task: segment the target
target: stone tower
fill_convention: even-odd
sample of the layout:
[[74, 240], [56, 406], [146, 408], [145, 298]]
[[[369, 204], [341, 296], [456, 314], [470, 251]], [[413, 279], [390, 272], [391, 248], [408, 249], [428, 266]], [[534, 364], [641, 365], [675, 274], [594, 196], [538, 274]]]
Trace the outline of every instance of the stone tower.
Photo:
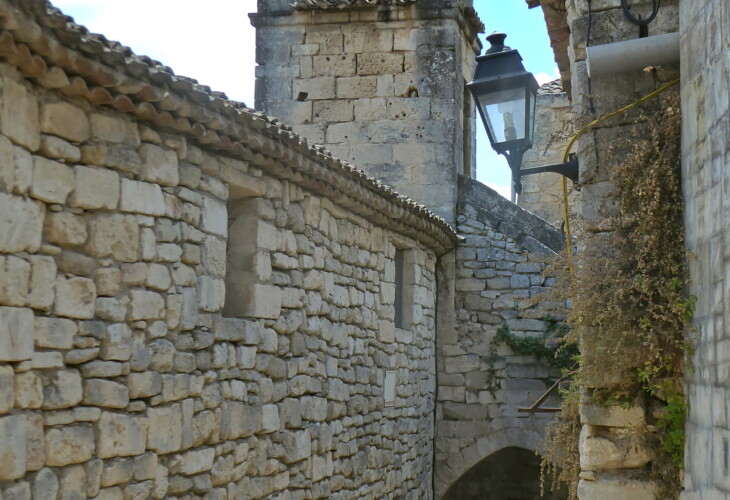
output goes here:
[[442, 216], [452, 224], [455, 220], [457, 174], [472, 176], [474, 169], [474, 104], [464, 85], [473, 75], [475, 59], [481, 48], [477, 35], [484, 27], [468, 0], [258, 0], [258, 13], [251, 16], [257, 31], [257, 63], [256, 108], [293, 126], [294, 130], [314, 143], [323, 145], [337, 157], [345, 159]]

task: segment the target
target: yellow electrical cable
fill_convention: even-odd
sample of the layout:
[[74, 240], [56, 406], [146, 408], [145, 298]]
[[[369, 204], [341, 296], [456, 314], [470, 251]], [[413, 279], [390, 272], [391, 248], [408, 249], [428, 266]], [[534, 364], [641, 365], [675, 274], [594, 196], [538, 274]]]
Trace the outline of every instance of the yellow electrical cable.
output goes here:
[[[572, 136], [565, 150], [563, 158], [563, 162], [568, 162], [571, 149], [578, 138], [594, 126], [607, 119], [625, 112], [654, 97], [680, 82], [680, 78], [677, 78], [666, 84], [636, 101], [619, 109], [599, 117], [588, 124]], [[567, 177], [563, 176], [562, 182], [563, 198], [563, 213], [565, 229], [565, 234], [569, 274], [572, 282], [574, 273], [571, 236], [568, 207]]]

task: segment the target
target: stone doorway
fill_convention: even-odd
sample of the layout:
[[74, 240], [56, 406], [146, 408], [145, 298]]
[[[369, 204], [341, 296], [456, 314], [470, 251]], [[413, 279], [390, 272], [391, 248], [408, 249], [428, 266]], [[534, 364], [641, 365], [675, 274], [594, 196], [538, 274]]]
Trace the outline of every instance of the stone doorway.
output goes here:
[[461, 476], [448, 490], [442, 500], [563, 500], [567, 498], [567, 491], [546, 492], [545, 496], [540, 497], [540, 457], [536, 455], [534, 451], [516, 447], [508, 447], [500, 450], [483, 459]]

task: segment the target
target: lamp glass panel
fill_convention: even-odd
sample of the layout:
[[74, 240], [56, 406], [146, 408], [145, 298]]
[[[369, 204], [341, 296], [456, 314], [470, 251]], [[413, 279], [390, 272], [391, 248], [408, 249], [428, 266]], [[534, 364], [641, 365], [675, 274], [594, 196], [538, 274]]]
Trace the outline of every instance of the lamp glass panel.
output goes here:
[[527, 108], [528, 110], [528, 123], [526, 124], [526, 128], [528, 135], [529, 142], [532, 143], [534, 131], [534, 127], [535, 119], [534, 120], [535, 112], [535, 108], [536, 94], [532, 91], [528, 90], [527, 94], [529, 99]]
[[526, 94], [524, 86], [512, 89], [483, 93], [479, 98], [479, 102], [483, 109], [491, 135], [495, 143], [524, 139], [527, 130], [525, 121], [526, 117]]

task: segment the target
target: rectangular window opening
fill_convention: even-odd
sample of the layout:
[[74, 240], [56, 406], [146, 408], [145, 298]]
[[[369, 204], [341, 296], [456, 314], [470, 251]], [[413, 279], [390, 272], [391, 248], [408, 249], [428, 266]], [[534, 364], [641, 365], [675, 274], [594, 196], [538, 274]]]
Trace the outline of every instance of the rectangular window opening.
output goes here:
[[404, 250], [396, 248], [394, 260], [395, 266], [395, 297], [394, 301], [395, 315], [395, 328], [404, 328]]

